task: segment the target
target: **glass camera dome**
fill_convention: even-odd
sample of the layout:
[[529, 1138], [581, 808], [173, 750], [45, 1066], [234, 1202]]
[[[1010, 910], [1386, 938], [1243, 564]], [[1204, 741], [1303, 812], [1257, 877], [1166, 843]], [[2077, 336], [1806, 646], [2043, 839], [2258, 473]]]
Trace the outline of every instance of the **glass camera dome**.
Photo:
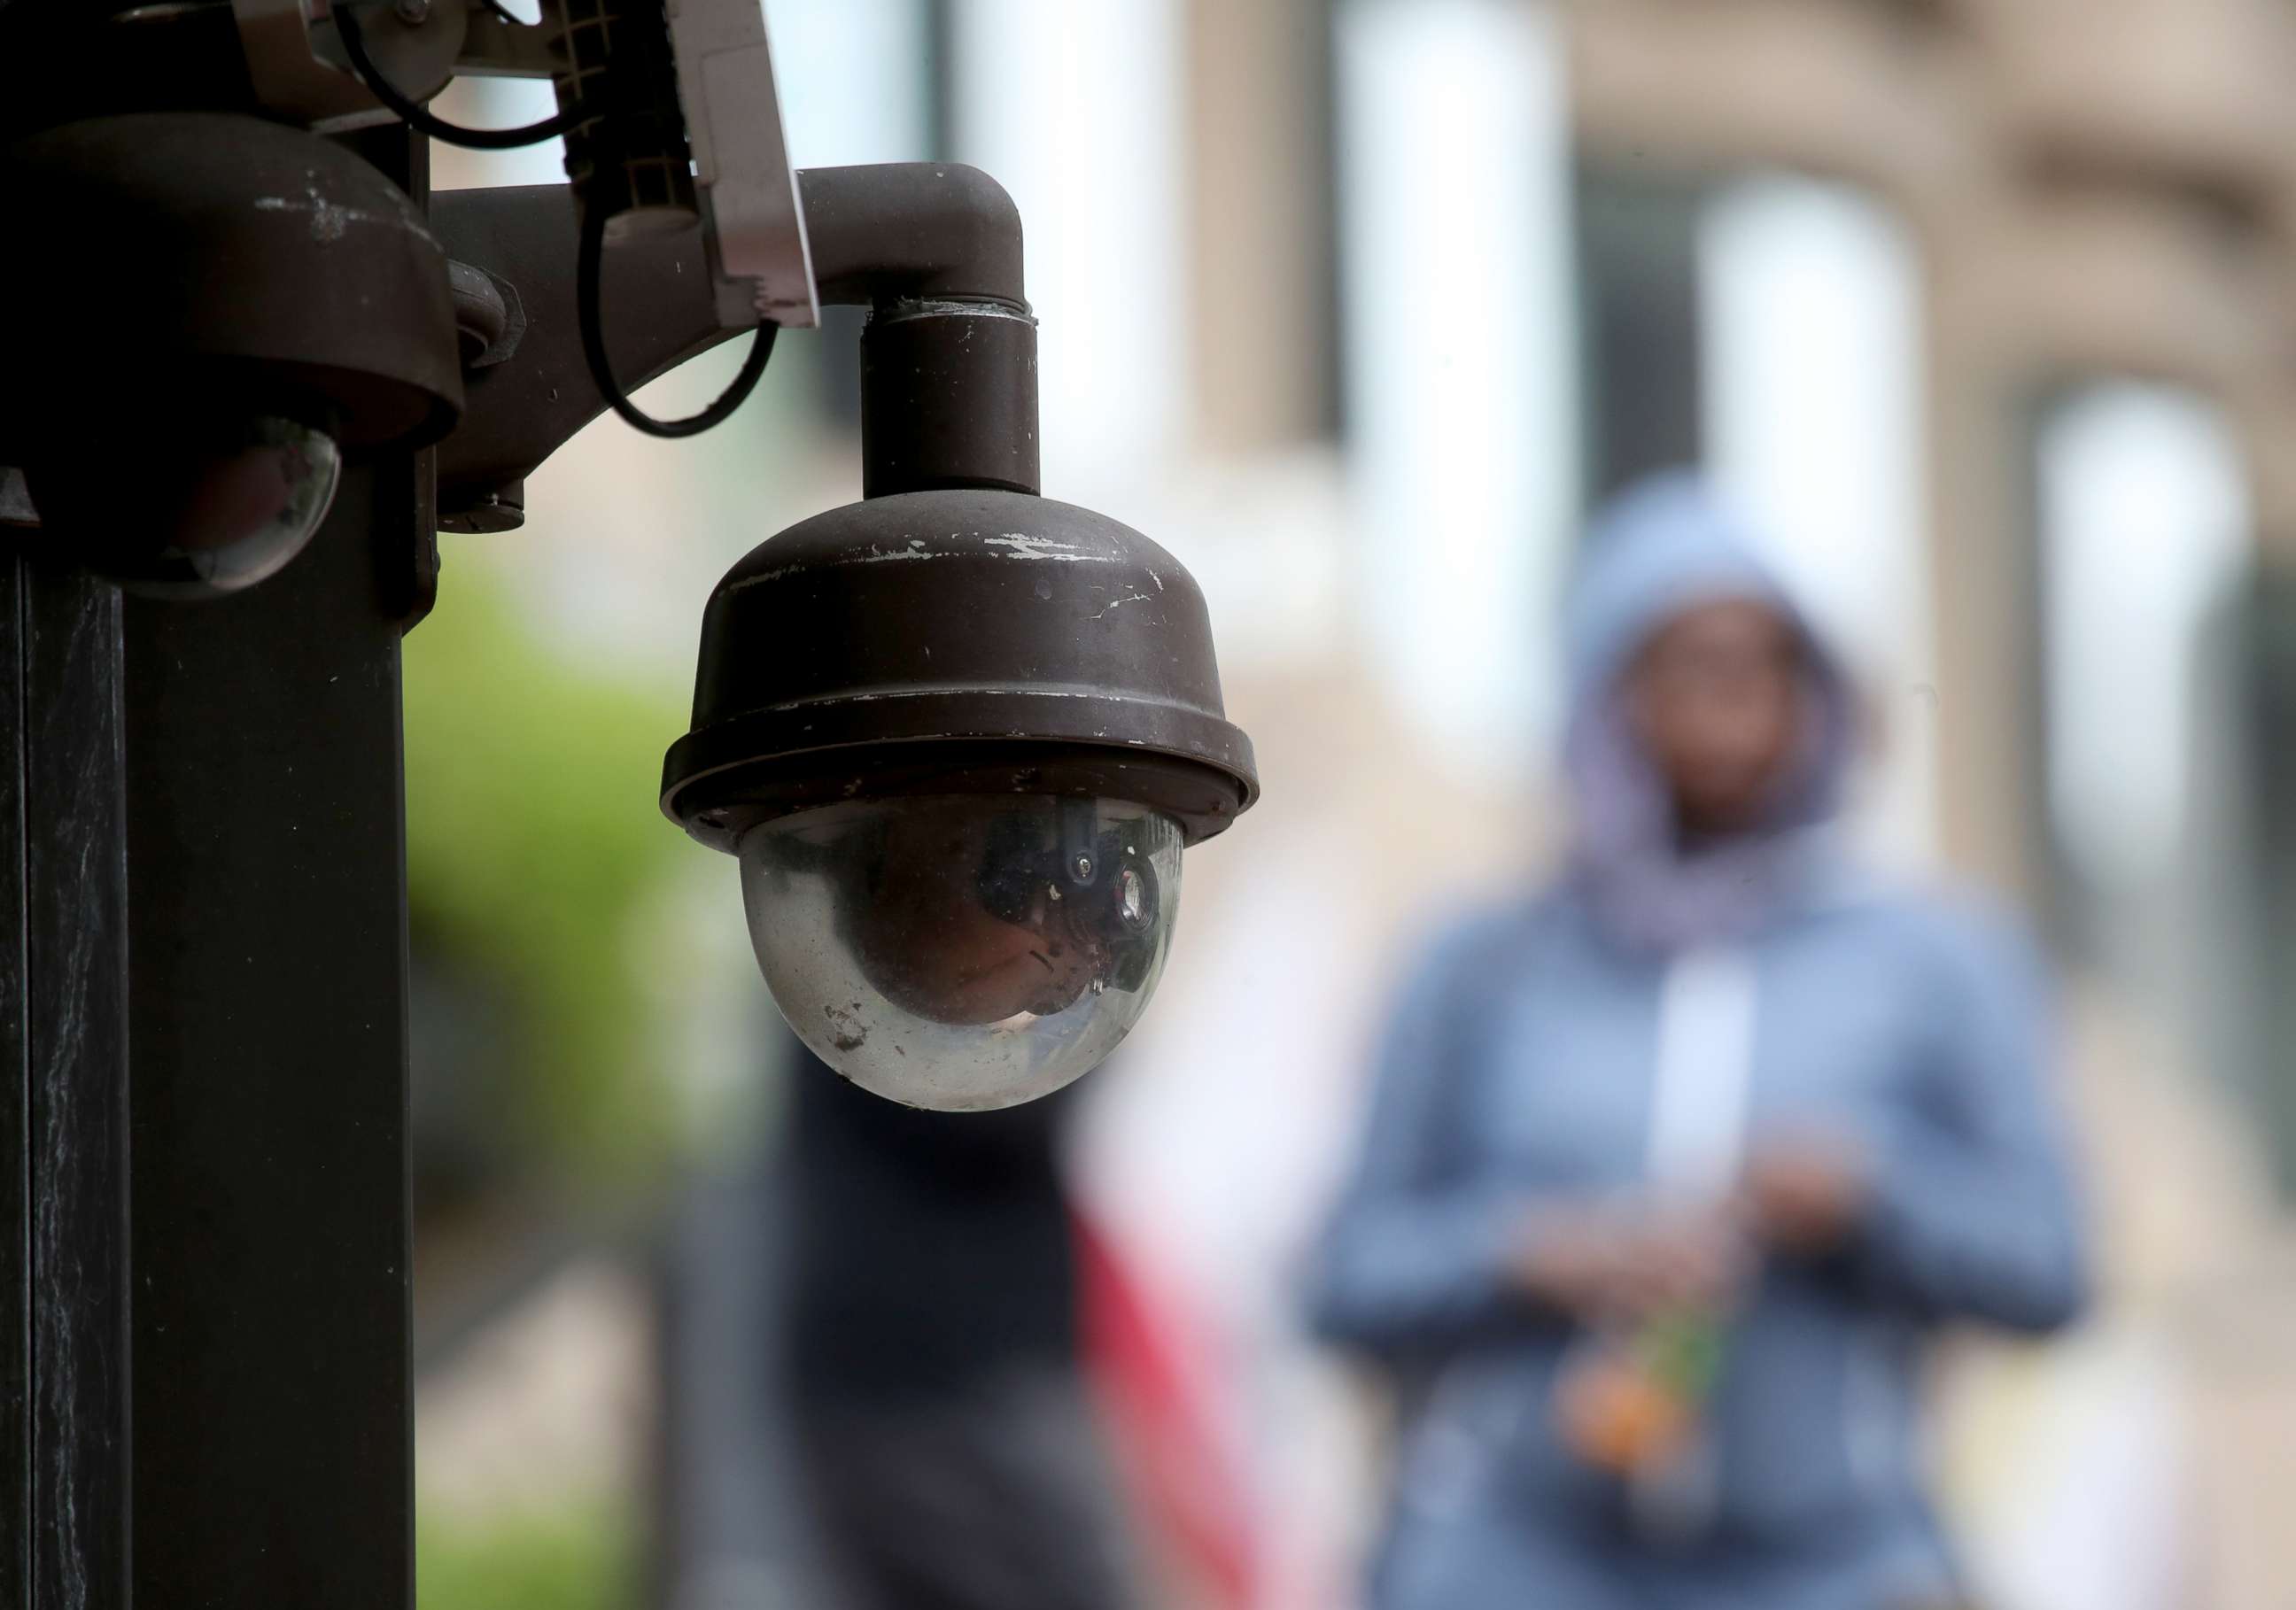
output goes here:
[[750, 932], [759, 965], [779, 1008], [803, 1041], [840, 1075], [877, 1094], [914, 1107], [950, 1111], [999, 1109], [1047, 1094], [1092, 1069], [1123, 1039], [1152, 999], [1169, 948], [1180, 892], [1183, 829], [1171, 818], [1122, 801], [1018, 795], [894, 797], [801, 811], [763, 822], [742, 836], [738, 849]]

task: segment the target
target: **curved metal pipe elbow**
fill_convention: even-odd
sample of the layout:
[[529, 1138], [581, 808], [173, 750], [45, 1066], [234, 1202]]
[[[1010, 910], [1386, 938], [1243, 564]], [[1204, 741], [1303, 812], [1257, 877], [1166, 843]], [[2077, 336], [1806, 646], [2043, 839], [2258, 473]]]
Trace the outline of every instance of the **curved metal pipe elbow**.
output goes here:
[[903, 300], [944, 299], [995, 301], [1026, 312], [1021, 218], [1017, 207], [1001, 184], [980, 169], [964, 164], [913, 162], [805, 169], [797, 176], [818, 297], [823, 303], [869, 306]]

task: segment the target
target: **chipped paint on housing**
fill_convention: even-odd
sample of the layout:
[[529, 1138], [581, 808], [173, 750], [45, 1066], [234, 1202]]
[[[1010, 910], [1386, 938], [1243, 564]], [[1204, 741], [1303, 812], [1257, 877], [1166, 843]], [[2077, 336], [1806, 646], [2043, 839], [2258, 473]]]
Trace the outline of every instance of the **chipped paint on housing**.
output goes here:
[[311, 237], [317, 242], [329, 245], [344, 240], [352, 225], [372, 225], [410, 229], [430, 241], [432, 236], [404, 217], [384, 215], [329, 200], [315, 184], [308, 187], [304, 199], [273, 196], [256, 197], [252, 204], [258, 211], [308, 213]]
[[[767, 714], [783, 714], [804, 709], [857, 703], [939, 698], [954, 692], [1011, 692], [1015, 691], [993, 686], [982, 688], [955, 688], [937, 686], [865, 693], [845, 693], [814, 696], [761, 707]], [[1106, 697], [1101, 694], [1055, 689], [1030, 689], [1019, 695], [1032, 699], [1086, 699]]]
[[913, 542], [908, 549], [882, 549], [873, 544], [864, 553], [855, 555], [844, 562], [859, 563], [873, 563], [905, 560], [925, 560], [959, 557], [952, 553], [925, 551], [921, 543]]
[[1136, 601], [1151, 601], [1150, 595], [1135, 593], [1111, 601], [1102, 609], [1090, 616], [1088, 619], [1096, 621], [1123, 607], [1127, 603]]
[[1073, 544], [1058, 542], [1049, 537], [1020, 533], [1008, 533], [1002, 535], [982, 538], [984, 545], [1010, 550], [1004, 557], [1028, 560], [1073, 561], [1085, 560], [1095, 557], [1077, 552]]
[[925, 551], [922, 543], [913, 540], [908, 549], [884, 549], [873, 544], [864, 552], [838, 556], [824, 562], [817, 560], [800, 560], [726, 584], [719, 590], [720, 595], [730, 595], [757, 585], [773, 583], [795, 573], [841, 564], [865, 564], [907, 560], [921, 561], [962, 558], [962, 554], [942, 551]]
[[718, 591], [720, 595], [729, 595], [754, 586], [771, 583], [808, 567], [802, 563], [789, 565], [722, 584]]
[[[718, 589], [719, 596], [730, 595], [755, 586], [770, 584], [801, 571], [848, 564], [867, 564], [907, 560], [923, 561], [968, 558], [967, 550], [928, 549], [923, 539], [907, 538], [907, 548], [884, 548], [873, 543], [865, 552], [800, 560], [726, 583]], [[991, 557], [1048, 561], [1111, 564], [1120, 562], [1110, 555], [1077, 552], [1072, 546], [1049, 538], [1019, 533], [980, 539], [986, 546], [1008, 550]], [[961, 541], [965, 534], [950, 533], [950, 541]], [[1154, 578], [1160, 592], [1164, 585], [1160, 576]]]

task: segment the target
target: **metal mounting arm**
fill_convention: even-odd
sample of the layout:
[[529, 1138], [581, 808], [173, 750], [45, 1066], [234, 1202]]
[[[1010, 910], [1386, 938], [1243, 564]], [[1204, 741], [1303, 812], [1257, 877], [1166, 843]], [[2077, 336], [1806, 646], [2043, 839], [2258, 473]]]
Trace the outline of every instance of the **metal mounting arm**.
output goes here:
[[999, 302], [1025, 313], [1021, 215], [998, 182], [979, 169], [957, 164], [900, 163], [802, 170], [799, 178], [818, 294], [824, 303], [865, 306], [902, 299], [976, 299]]
[[[806, 170], [798, 176], [820, 300], [873, 307], [863, 340], [865, 494], [961, 486], [1038, 491], [1035, 326], [1025, 298], [1020, 217], [1008, 194], [989, 176], [958, 164], [907, 163]], [[526, 332], [510, 356], [467, 376], [465, 417], [438, 451], [440, 521], [446, 530], [500, 531], [523, 523], [523, 478], [606, 407], [581, 356], [571, 270], [578, 234], [576, 204], [564, 185], [439, 192], [432, 199], [431, 225], [449, 256], [512, 286], [526, 313]], [[632, 388], [742, 332], [719, 326], [704, 241], [693, 233], [619, 245], [606, 255], [603, 271], [604, 327], [615, 373]]]

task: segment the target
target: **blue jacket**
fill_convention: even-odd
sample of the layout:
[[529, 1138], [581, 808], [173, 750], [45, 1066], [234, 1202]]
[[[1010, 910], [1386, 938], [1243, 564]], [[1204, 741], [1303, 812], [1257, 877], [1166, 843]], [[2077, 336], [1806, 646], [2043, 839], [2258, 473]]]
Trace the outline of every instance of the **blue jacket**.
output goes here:
[[[2035, 954], [2013, 929], [1973, 905], [1864, 879], [1800, 831], [1831, 807], [1831, 780], [1820, 779], [1780, 831], [1755, 903], [1713, 907], [1712, 929], [1653, 944], [1649, 925], [1611, 919], [1599, 868], [1580, 867], [1547, 892], [1455, 924], [1429, 947], [1402, 993], [1381, 1052], [1365, 1150], [1319, 1250], [1311, 1307], [1321, 1332], [1386, 1364], [1405, 1388], [1408, 1410], [1395, 1516], [1374, 1588], [1382, 1610], [1892, 1610], [1945, 1592], [1952, 1573], [1923, 1491], [1918, 1414], [1920, 1342], [1939, 1322], [1964, 1319], [2038, 1331], [2068, 1321], [2083, 1301], [2083, 1254], [2059, 1124], [2046, 1093], [2045, 981]], [[1689, 1098], [1741, 1145], [1771, 1131], [1841, 1132], [1857, 1142], [1875, 1173], [1871, 1206], [1849, 1248], [1820, 1262], [1769, 1259], [1735, 1317], [1707, 1419], [1708, 1481], [1690, 1524], [1654, 1535], [1633, 1493], [1562, 1446], [1553, 1430], [1552, 1389], [1577, 1330], [1511, 1287], [1505, 1266], [1528, 1208], [1651, 1189], [1685, 1100], [1678, 1064], [1734, 1063], [1719, 1121], [1710, 1093]], [[1597, 709], [1634, 643], [1697, 596], [1775, 591], [1719, 518], [1678, 485], [1644, 525], [1610, 533], [1580, 596], [1581, 713]], [[1638, 563], [1653, 583], [1621, 584]]]

